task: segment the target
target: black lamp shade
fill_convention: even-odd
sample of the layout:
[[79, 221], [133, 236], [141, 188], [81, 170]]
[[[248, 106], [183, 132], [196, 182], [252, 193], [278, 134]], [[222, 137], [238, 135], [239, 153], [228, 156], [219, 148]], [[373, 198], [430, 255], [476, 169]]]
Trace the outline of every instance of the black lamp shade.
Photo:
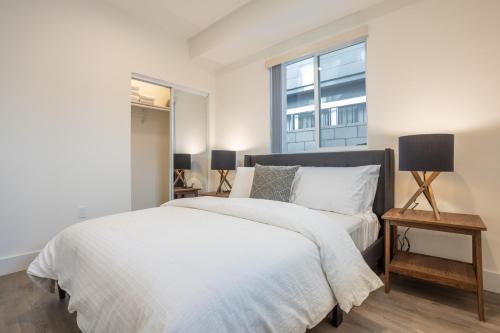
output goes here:
[[236, 151], [220, 150], [212, 150], [211, 161], [211, 170], [235, 170], [236, 162]]
[[399, 170], [404, 171], [431, 171], [450, 172], [454, 170], [454, 134], [424, 134], [422, 135], [417, 135], [403, 136], [399, 138]]
[[191, 155], [189, 154], [174, 154], [174, 169], [180, 169], [187, 170], [191, 169]]

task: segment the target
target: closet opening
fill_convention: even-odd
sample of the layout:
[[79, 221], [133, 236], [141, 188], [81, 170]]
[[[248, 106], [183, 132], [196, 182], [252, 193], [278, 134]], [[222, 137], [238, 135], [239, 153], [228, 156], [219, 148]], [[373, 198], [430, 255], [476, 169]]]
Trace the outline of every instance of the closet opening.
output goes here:
[[[137, 74], [132, 74], [130, 86], [131, 127], [131, 208], [135, 210], [156, 207], [172, 199], [181, 197], [203, 195], [208, 189], [208, 180], [210, 172], [208, 142], [208, 93]], [[178, 166], [174, 173], [174, 155], [183, 157], [185, 163]], [[182, 171], [184, 182], [174, 184], [177, 174]]]
[[130, 85], [131, 125], [131, 208], [135, 210], [156, 207], [170, 200], [172, 173], [171, 168], [172, 136], [172, 114], [171, 110], [172, 96], [172, 88], [155, 83], [149, 82], [132, 77]]

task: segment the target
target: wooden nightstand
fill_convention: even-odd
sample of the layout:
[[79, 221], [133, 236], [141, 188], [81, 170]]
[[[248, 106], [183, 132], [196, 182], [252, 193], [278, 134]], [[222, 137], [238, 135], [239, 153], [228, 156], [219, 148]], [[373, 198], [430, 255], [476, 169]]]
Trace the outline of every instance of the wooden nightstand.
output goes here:
[[[477, 292], [478, 314], [479, 320], [484, 321], [483, 277], [482, 262], [481, 231], [486, 231], [486, 227], [478, 215], [447, 213], [441, 213], [441, 220], [436, 221], [432, 211], [410, 210], [401, 215], [399, 208], [393, 208], [382, 216], [385, 222], [385, 293], [390, 292], [390, 272], [395, 273], [440, 284]], [[393, 245], [394, 254], [391, 261], [391, 246], [390, 241], [391, 225], [396, 236], [398, 226], [469, 235], [472, 235], [472, 263], [468, 263], [415, 253], [398, 251], [396, 240]]]
[[180, 187], [175, 187], [174, 190], [174, 199], [183, 198], [185, 198], [187, 194], [188, 195], [193, 195], [191, 196], [196, 197], [199, 195], [198, 191], [202, 189], [199, 188], [187, 187], [188, 188]]
[[218, 194], [215, 192], [201, 192], [200, 191], [199, 196], [210, 196], [217, 197], [228, 198], [230, 193], [231, 192], [227, 191], [225, 192], [220, 193], [222, 194]]

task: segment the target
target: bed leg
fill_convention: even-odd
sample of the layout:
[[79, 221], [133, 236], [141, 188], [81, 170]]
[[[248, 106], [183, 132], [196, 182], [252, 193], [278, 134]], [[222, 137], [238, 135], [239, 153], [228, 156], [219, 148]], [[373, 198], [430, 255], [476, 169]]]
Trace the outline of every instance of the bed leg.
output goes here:
[[66, 292], [62, 289], [60, 287], [58, 283], [57, 285], [59, 297], [60, 300], [64, 300], [65, 298]]
[[340, 308], [338, 304], [337, 304], [332, 311], [331, 319], [330, 322], [332, 326], [336, 327], [336, 328], [340, 326], [343, 320], [343, 312]]

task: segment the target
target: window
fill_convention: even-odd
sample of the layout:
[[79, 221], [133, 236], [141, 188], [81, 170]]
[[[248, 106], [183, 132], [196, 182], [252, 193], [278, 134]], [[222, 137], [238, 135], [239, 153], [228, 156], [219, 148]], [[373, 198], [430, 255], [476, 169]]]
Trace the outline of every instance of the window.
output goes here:
[[[273, 140], [280, 141], [276, 145], [273, 141], [273, 150], [280, 150], [274, 152], [301, 152], [315, 150], [328, 147], [367, 145], [367, 120], [365, 74], [365, 42], [357, 44], [330, 52], [317, 54], [312, 56], [278, 66], [283, 75], [279, 80], [272, 80], [272, 85], [281, 85], [281, 98], [276, 98], [280, 103], [272, 104], [273, 112], [279, 112], [284, 115], [280, 117], [273, 117], [273, 127], [280, 127], [276, 132], [281, 138], [273, 136]], [[272, 94], [280, 91], [273, 87]], [[280, 120], [286, 124], [279, 124]]]

